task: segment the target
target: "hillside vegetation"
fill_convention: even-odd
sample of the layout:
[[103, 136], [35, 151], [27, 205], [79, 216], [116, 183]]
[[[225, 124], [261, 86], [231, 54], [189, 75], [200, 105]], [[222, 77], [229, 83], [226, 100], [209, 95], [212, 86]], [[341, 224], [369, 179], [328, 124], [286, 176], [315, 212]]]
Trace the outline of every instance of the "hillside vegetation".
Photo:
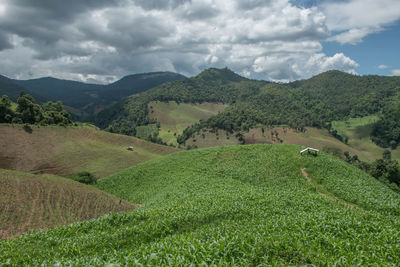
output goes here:
[[285, 124], [295, 129], [301, 129], [306, 126], [324, 127], [330, 130], [331, 122], [335, 120], [344, 120], [355, 117], [362, 117], [376, 114], [380, 112], [385, 112], [385, 108], [393, 103], [393, 99], [397, 99], [400, 94], [400, 77], [356, 76], [336, 71], [327, 71], [308, 80], [291, 83], [286, 85], [268, 84], [261, 88], [258, 93], [232, 105], [223, 112], [186, 130], [181, 138], [182, 143], [201, 128], [217, 128], [229, 131], [246, 130], [258, 124], [271, 126]]
[[257, 93], [260, 87], [268, 82], [250, 80], [240, 76], [227, 69], [209, 69], [192, 78], [174, 82], [166, 83], [142, 93], [133, 95], [105, 110], [99, 113], [95, 118], [94, 122], [101, 128], [105, 128], [110, 131], [120, 133], [136, 136], [136, 128], [140, 126], [155, 123], [148, 116], [147, 105], [153, 101], [161, 101], [163, 102], [174, 101], [178, 103], [201, 103], [205, 102], [230, 104], [237, 100], [246, 98]]
[[49, 101], [43, 105], [37, 104], [34, 98], [30, 95], [23, 93], [21, 93], [17, 100], [17, 103], [12, 102], [8, 97], [9, 96], [3, 95], [0, 99], [0, 123], [32, 124], [41, 125], [61, 125], [65, 126], [71, 124], [72, 125], [71, 116], [64, 108], [61, 102], [53, 102]]
[[389, 112], [389, 105], [398, 106], [400, 97], [400, 77], [370, 76], [357, 76], [337, 71], [329, 71], [308, 79], [287, 84], [279, 84], [260, 81], [250, 80], [240, 76], [227, 69], [209, 69], [192, 78], [164, 84], [140, 94], [133, 95], [100, 113], [95, 119], [96, 124], [100, 127], [111, 131], [135, 136], [137, 127], [155, 123], [149, 116], [146, 106], [152, 101], [195, 103], [209, 102], [231, 104], [224, 111], [186, 129], [176, 141], [183, 144], [201, 129], [218, 129], [230, 132], [248, 130], [258, 125], [263, 125], [270, 127], [277, 125], [287, 125], [292, 128], [301, 130], [307, 126], [330, 129], [332, 121], [342, 121], [352, 118], [381, 114], [383, 118], [387, 118], [381, 131], [376, 130], [372, 133], [383, 138], [376, 137], [372, 139], [379, 145], [388, 146], [392, 140], [393, 146], [397, 146], [400, 136], [396, 133], [390, 133], [390, 125], [400, 125], [396, 115], [398, 111]]
[[[223, 130], [218, 130], [218, 134], [211, 130], [203, 129], [197, 133], [191, 138], [186, 141], [186, 147], [196, 147], [200, 148], [224, 145], [246, 144], [278, 144], [282, 143], [287, 144], [295, 144], [305, 146], [309, 146], [331, 153], [339, 157], [344, 157], [344, 152], [347, 151], [354, 155], [358, 155], [362, 160], [371, 161], [382, 157], [383, 149], [370, 142], [371, 147], [377, 150], [366, 151], [364, 147], [353, 146], [358, 139], [348, 139], [353, 140], [350, 144], [346, 144], [333, 137], [326, 129], [320, 129], [313, 127], [305, 127], [304, 131], [297, 131], [286, 126], [268, 127], [254, 127], [248, 131], [236, 132], [230, 133]], [[400, 158], [400, 148], [392, 153], [394, 159]], [[241, 132], [243, 140], [241, 142], [236, 135]]]
[[27, 231], [35, 229], [44, 229], [99, 217], [107, 213], [133, 210], [136, 206], [126, 201], [121, 201], [115, 197], [105, 193], [92, 187], [86, 186], [70, 180], [57, 177], [42, 176], [0, 169], [0, 239], [18, 236]]
[[396, 266], [400, 261], [400, 196], [367, 174], [338, 159], [323, 153], [316, 157], [299, 154], [300, 147], [293, 145], [249, 145], [201, 149], [176, 153], [141, 164], [99, 181], [98, 188], [134, 203], [142, 204], [141, 208], [127, 214], [112, 214], [99, 219], [43, 232], [37, 232], [12, 240], [0, 241], [0, 261], [15, 265], [54, 265], [59, 264], [82, 265], [197, 265], [235, 265], [248, 266], [271, 265], [361, 265]]
[[[176, 152], [178, 149], [158, 145], [135, 138], [101, 131], [92, 126], [63, 127], [57, 126], [31, 126], [28, 128], [24, 126], [0, 124], [0, 168], [9, 169], [26, 172], [37, 173], [47, 173], [62, 176], [66, 176], [83, 171], [88, 171], [94, 174], [98, 178], [106, 176], [126, 168], [169, 153]], [[135, 150], [131, 151], [126, 150], [128, 146], [133, 146]]]
[[216, 103], [210, 103], [206, 102], [202, 103], [177, 103], [173, 101], [165, 102], [154, 101], [148, 104], [148, 115], [149, 119], [159, 123], [160, 127], [158, 135], [165, 143], [177, 145], [176, 137], [182, 133], [184, 129], [197, 122], [213, 116], [224, 110], [227, 106], [226, 104]]

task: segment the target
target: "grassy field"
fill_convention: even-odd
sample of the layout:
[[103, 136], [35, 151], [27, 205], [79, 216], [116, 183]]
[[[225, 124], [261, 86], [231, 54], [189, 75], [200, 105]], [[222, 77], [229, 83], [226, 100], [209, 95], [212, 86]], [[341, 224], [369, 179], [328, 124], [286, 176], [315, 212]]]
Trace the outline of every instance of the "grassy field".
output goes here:
[[92, 187], [81, 184], [65, 178], [36, 175], [0, 169], [0, 239], [18, 236], [23, 233], [35, 229], [43, 229], [56, 226], [99, 217], [107, 213], [121, 211], [133, 210], [136, 206], [126, 201], [121, 201], [117, 198]]
[[196, 104], [182, 103], [178, 104], [173, 101], [166, 102], [155, 101], [148, 103], [148, 113], [149, 118], [156, 120], [161, 124], [159, 135], [165, 143], [177, 145], [176, 137], [183, 132], [184, 129], [200, 120], [203, 120], [217, 114], [226, 108], [227, 104], [207, 103]]
[[[47, 173], [61, 176], [65, 176], [82, 171], [89, 171], [99, 178], [106, 176], [126, 168], [169, 153], [176, 152], [176, 149], [151, 143], [132, 137], [100, 131], [95, 127], [91, 126], [73, 127], [59, 127], [53, 126], [43, 127], [31, 126], [28, 128], [18, 125], [0, 125], [0, 168], [8, 169], [39, 174], [40, 173]], [[133, 146], [135, 151], [129, 151], [125, 148], [129, 146]]]
[[[246, 144], [278, 144], [282, 143], [289, 144], [295, 144], [305, 146], [309, 146], [333, 153], [341, 157], [345, 151], [349, 151], [352, 155], [356, 154], [360, 156], [361, 159], [370, 161], [371, 157], [370, 153], [368, 153], [355, 147], [346, 144], [333, 137], [326, 129], [319, 129], [311, 127], [307, 127], [305, 132], [296, 131], [287, 127], [260, 127], [250, 129], [249, 132], [242, 132]], [[226, 131], [218, 130], [218, 135], [207, 130], [202, 130], [193, 138], [189, 139], [186, 143], [187, 146], [196, 146], [200, 148], [217, 146], [232, 145], [239, 144], [240, 142], [236, 136], [237, 133], [227, 133]], [[376, 158], [380, 158], [382, 154], [379, 149], [374, 155]]]
[[13, 265], [81, 265], [102, 266], [106, 265], [153, 266], [233, 266], [290, 265], [341, 266], [399, 266], [400, 259], [400, 196], [370, 176], [335, 157], [322, 153], [317, 157], [299, 155], [300, 146], [282, 144], [278, 145], [257, 145], [221, 147], [179, 152], [135, 166], [99, 181], [98, 188], [131, 202], [143, 204], [140, 208], [126, 214], [114, 214], [90, 221], [43, 232], [35, 232], [12, 240], [0, 241], [0, 261]]
[[136, 137], [140, 138], [141, 139], [145, 139], [159, 132], [157, 125], [155, 124], [150, 124], [148, 125], [140, 126], [136, 127]]
[[[254, 128], [247, 132], [243, 132], [246, 144], [269, 143], [286, 143], [310, 146], [330, 151], [342, 156], [345, 151], [349, 152], [353, 155], [358, 155], [360, 159], [370, 162], [382, 157], [384, 149], [374, 144], [369, 138], [373, 123], [378, 120], [378, 116], [369, 116], [361, 118], [352, 118], [346, 121], [336, 121], [332, 122], [332, 128], [336, 129], [340, 135], [349, 137], [347, 145], [333, 137], [327, 130], [308, 127], [306, 132], [298, 132], [288, 128], [282, 127], [260, 127]], [[177, 145], [176, 138], [185, 128], [197, 122], [201, 119], [206, 119], [216, 114], [224, 109], [227, 105], [209, 103], [197, 104], [188, 104], [184, 103], [178, 104], [175, 102], [157, 102], [152, 102], [148, 105], [149, 113], [149, 117], [160, 122], [161, 125], [159, 135], [165, 142]], [[240, 144], [239, 140], [235, 137], [236, 133], [231, 134], [219, 129], [218, 134], [209, 132], [208, 130], [203, 130], [186, 142], [186, 146], [195, 146], [199, 148]], [[146, 126], [138, 132], [144, 132], [145, 138], [149, 133], [153, 133], [158, 130], [153, 126]], [[392, 155], [393, 159], [400, 160], [400, 148], [392, 151]], [[264, 128], [264, 134], [260, 129]]]
[[[370, 140], [370, 136], [372, 129], [372, 124], [376, 122], [379, 118], [376, 116], [369, 116], [361, 118], [352, 118], [348, 120], [344, 121], [336, 121], [332, 122], [332, 128], [338, 131], [339, 135], [348, 137], [348, 145], [358, 151], [358, 155], [362, 158], [368, 161], [372, 161], [378, 158], [382, 158], [382, 154], [385, 149], [378, 146]], [[395, 150], [391, 150], [393, 159], [400, 160], [400, 148]]]

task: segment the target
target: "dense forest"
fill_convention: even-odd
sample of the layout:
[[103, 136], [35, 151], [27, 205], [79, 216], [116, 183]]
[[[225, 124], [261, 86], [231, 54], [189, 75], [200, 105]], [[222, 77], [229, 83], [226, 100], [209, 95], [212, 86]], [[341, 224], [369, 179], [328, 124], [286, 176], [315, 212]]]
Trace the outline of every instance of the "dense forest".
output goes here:
[[30, 94], [21, 93], [17, 100], [16, 104], [11, 101], [8, 96], [4, 95], [0, 98], [0, 123], [30, 124], [47, 125], [68, 125], [72, 123], [71, 119], [71, 115], [65, 110], [61, 102], [53, 102], [49, 101], [41, 105], [36, 103], [34, 98]]
[[131, 96], [98, 114], [95, 120], [96, 124], [113, 132], [135, 135], [137, 126], [154, 123], [147, 118], [147, 104], [153, 100], [196, 103], [207, 102], [215, 102], [230, 103], [229, 107], [219, 114], [186, 129], [182, 135], [178, 137], [178, 142], [183, 142], [189, 138], [201, 128], [223, 129], [230, 132], [248, 129], [258, 124], [267, 125], [274, 125], [285, 124], [300, 130], [306, 126], [324, 127], [329, 129], [331, 121], [376, 114], [380, 114], [382, 119], [378, 123], [374, 132], [374, 141], [381, 146], [395, 146], [400, 142], [399, 131], [393, 132], [389, 130], [393, 127], [400, 129], [400, 116], [395, 114], [400, 102], [400, 77], [364, 76], [358, 76], [336, 71], [328, 71], [307, 80], [298, 81], [287, 84], [280, 84], [246, 79], [226, 69], [208, 69], [195, 77], [180, 81], [167, 83], [149, 90], [143, 93]]
[[372, 140], [377, 144], [383, 147], [389, 147], [393, 149], [397, 147], [400, 142], [400, 101], [397, 99], [395, 99], [392, 104], [385, 108], [380, 117], [380, 120], [374, 125], [372, 133]]

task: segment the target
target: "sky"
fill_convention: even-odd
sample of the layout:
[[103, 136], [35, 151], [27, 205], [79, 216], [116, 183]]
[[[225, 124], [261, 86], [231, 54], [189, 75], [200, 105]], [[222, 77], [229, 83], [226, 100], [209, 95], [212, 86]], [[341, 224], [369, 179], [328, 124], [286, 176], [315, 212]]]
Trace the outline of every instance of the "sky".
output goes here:
[[28, 79], [48, 76], [94, 83], [109, 83], [129, 74], [159, 71], [172, 71], [188, 76], [193, 76], [210, 67], [227, 67], [239, 74], [250, 78], [284, 82], [307, 78], [328, 70], [335, 69], [359, 75], [373, 74], [386, 75], [400, 75], [400, 0], [162, 0], [0, 0], [0, 74], [17, 79]]

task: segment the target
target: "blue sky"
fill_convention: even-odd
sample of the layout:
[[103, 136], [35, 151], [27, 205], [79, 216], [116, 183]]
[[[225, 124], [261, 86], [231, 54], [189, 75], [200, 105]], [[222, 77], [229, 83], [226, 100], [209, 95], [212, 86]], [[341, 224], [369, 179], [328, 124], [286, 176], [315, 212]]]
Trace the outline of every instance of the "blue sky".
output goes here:
[[335, 69], [354, 74], [400, 75], [399, 54], [398, 50], [400, 38], [400, 0], [180, 0], [51, 0], [0, 0], [0, 74], [19, 79], [26, 79], [46, 76], [98, 83], [109, 83], [129, 74], [157, 71], [170, 71], [192, 76], [210, 67], [227, 67], [241, 75], [251, 78], [284, 82], [307, 78], [325, 71]]
[[[364, 75], [367, 74], [392, 75], [391, 71], [400, 69], [400, 22], [399, 20], [392, 25], [385, 27], [385, 29], [379, 32], [366, 36], [362, 42], [355, 45], [349, 44], [342, 44], [335, 42], [323, 42], [323, 51], [328, 55], [332, 55], [336, 53], [341, 52], [355, 60], [360, 66], [356, 68], [357, 73]], [[383, 69], [383, 65], [387, 67]]]
[[[399, 49], [400, 45], [400, 18], [387, 24], [384, 24], [381, 30], [370, 34], [364, 37], [361, 42], [354, 44], [347, 43], [343, 44], [338, 42], [326, 41], [322, 41], [323, 51], [326, 55], [331, 56], [335, 55], [337, 53], [342, 53], [356, 61], [360, 65], [354, 69], [360, 75], [376, 74], [381, 75], [393, 75], [392, 71], [400, 69], [400, 53]], [[317, 7], [331, 3], [347, 3], [352, 1], [344, 0], [292, 0], [291, 3], [297, 6], [306, 8]], [[363, 14], [367, 17], [369, 14]], [[333, 31], [334, 34], [339, 32]], [[379, 0], [375, 1], [379, 4]]]

